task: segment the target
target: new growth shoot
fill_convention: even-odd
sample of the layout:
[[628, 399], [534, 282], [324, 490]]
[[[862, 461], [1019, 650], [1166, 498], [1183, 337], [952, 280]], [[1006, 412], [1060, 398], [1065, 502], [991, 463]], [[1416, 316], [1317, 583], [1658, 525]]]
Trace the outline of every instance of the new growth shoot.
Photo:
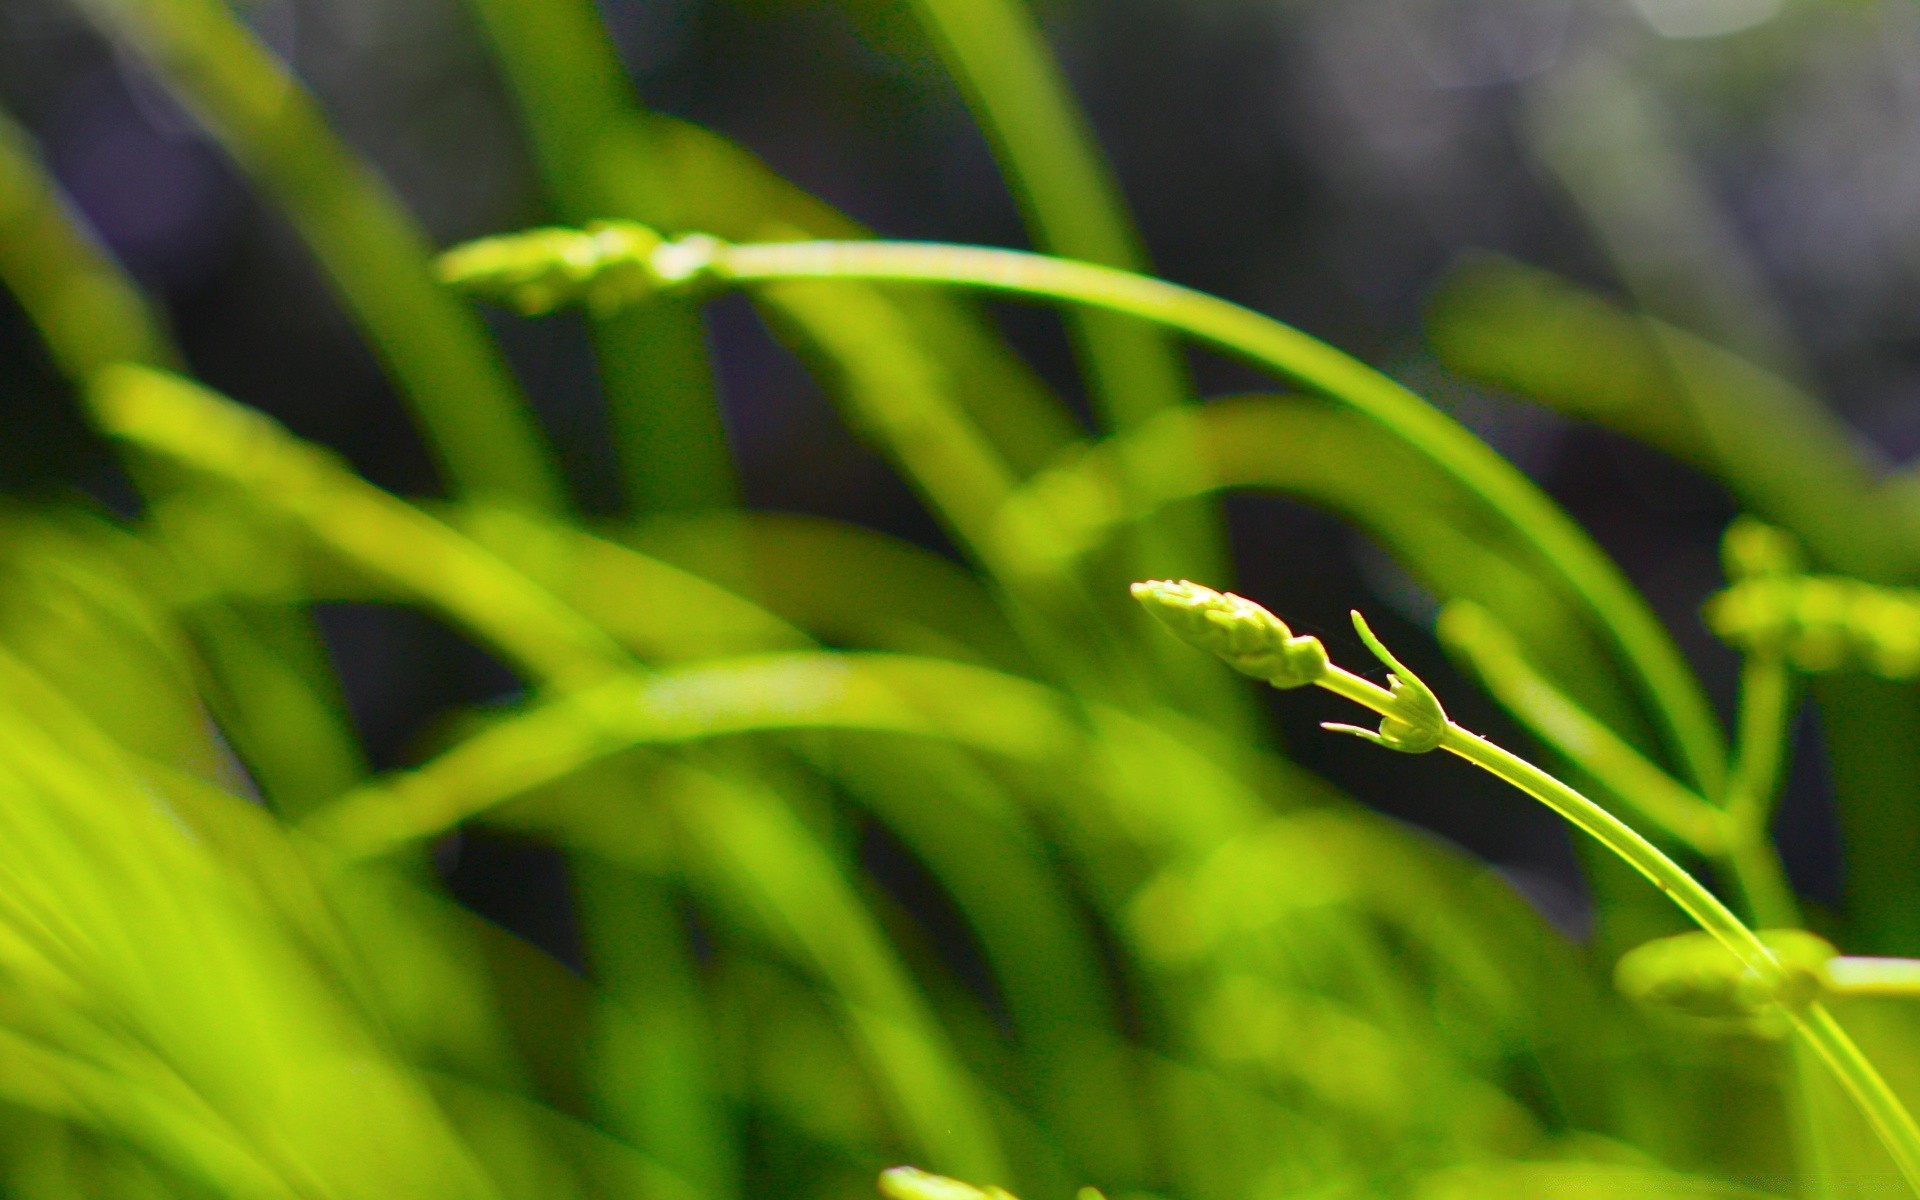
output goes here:
[[1738, 968], [1739, 994], [1746, 1007], [1770, 1006], [1785, 1016], [1853, 1096], [1916, 1193], [1920, 1193], [1920, 1128], [1885, 1082], [1819, 1000], [1822, 989], [1808, 986], [1809, 973], [1794, 959], [1784, 964], [1776, 951], [1697, 880], [1652, 843], [1575, 788], [1450, 720], [1432, 690], [1383, 646], [1357, 611], [1351, 614], [1358, 636], [1392, 673], [1389, 686], [1384, 688], [1331, 662], [1318, 638], [1295, 635], [1281, 619], [1252, 601], [1186, 581], [1153, 581], [1133, 584], [1132, 595], [1171, 632], [1194, 647], [1217, 655], [1241, 672], [1288, 689], [1312, 684], [1366, 707], [1382, 718], [1378, 730], [1325, 722], [1328, 730], [1352, 734], [1401, 752], [1422, 753], [1440, 748], [1490, 773], [1545, 804], [1598, 841], [1659, 887], [1731, 956]]

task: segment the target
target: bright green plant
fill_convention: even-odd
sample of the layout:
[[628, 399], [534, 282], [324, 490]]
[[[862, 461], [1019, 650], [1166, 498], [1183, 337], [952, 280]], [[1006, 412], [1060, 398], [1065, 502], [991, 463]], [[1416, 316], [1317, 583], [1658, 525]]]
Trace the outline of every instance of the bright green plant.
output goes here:
[[[1806, 398], [1733, 356], [1517, 267], [1481, 262], [1441, 292], [1432, 333], [1457, 367], [1624, 428], [1723, 477], [1755, 514], [1727, 534], [1727, 585], [1705, 616], [1744, 661], [1731, 740], [1667, 630], [1595, 543], [1516, 468], [1401, 384], [1285, 324], [1146, 275], [1137, 236], [1028, 13], [1010, 0], [921, 0], [912, 10], [984, 127], [1043, 254], [878, 241], [716, 135], [639, 107], [587, 0], [475, 0], [559, 226], [478, 241], [439, 256], [309, 96], [219, 0], [86, 0], [95, 24], [153, 67], [288, 217], [380, 357], [447, 477], [448, 501], [396, 498], [256, 411], [188, 379], [154, 309], [70, 215], [19, 133], [0, 135], [0, 276], [145, 494], [138, 517], [111, 521], [77, 500], [0, 513], [0, 1185], [23, 1198], [862, 1195], [902, 1159], [982, 1184], [896, 1167], [880, 1180], [891, 1200], [1011, 1200], [1011, 1193], [1221, 1200], [1251, 1196], [1830, 1195], [1919, 1184], [1917, 962], [1871, 955], [1919, 951], [1897, 771], [1919, 734], [1920, 606], [1900, 585], [1920, 558], [1909, 485], [1873, 482]], [[1539, 743], [1555, 774], [1463, 729], [1356, 616], [1387, 685], [1350, 673], [1259, 605], [1191, 584], [1125, 585], [1145, 576], [1227, 579], [1212, 499], [1233, 488], [1290, 494], [1350, 519], [1443, 600], [1438, 640]], [[1327, 690], [1380, 714], [1378, 729], [1334, 726], [1400, 752], [1449, 751], [1548, 804], [1617, 858], [1588, 858], [1600, 936], [1577, 947], [1479, 863], [1368, 811], [1273, 749], [1242, 678]], [[949, 531], [966, 567], [852, 526], [741, 509], [702, 346], [703, 303], [722, 288], [745, 292]], [[318, 603], [418, 607], [508, 666], [524, 687], [509, 703], [455, 713], [407, 770], [371, 772], [312, 621]], [[459, 291], [533, 315], [578, 305], [590, 323], [629, 511], [613, 522], [583, 519], [500, 357]], [[427, 851], [462, 832], [536, 840], [565, 858], [586, 977], [448, 901]], [[1816, 692], [1844, 795], [1853, 901], [1810, 933], [1768, 835], [1802, 687]], [[1065, 304], [1101, 425], [1089, 434], [997, 338], [965, 292]], [[1194, 404], [1176, 352], [1182, 338], [1265, 367], [1294, 392]], [[917, 866], [963, 930], [894, 897], [862, 866], [861, 843], [881, 836]], [[1705, 932], [1678, 933], [1661, 891]]]

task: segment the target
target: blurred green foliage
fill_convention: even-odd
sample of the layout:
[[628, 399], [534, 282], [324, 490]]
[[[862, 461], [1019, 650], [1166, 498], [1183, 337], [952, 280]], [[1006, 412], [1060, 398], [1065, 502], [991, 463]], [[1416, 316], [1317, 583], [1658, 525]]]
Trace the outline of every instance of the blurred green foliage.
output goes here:
[[[1126, 313], [1073, 311], [1097, 429], [1084, 430], [971, 301], [939, 280], [765, 278], [741, 286], [943, 525], [968, 567], [857, 526], [741, 508], [703, 342], [706, 295], [616, 293], [589, 316], [627, 511], [588, 520], [479, 316], [435, 281], [428, 237], [224, 0], [85, 0], [90, 20], [158, 75], [294, 227], [405, 399], [448, 484], [444, 502], [396, 498], [258, 412], [188, 379], [153, 307], [71, 213], [20, 130], [0, 126], [0, 275], [142, 493], [132, 516], [71, 497], [0, 511], [0, 1194], [22, 1197], [820, 1197], [870, 1194], [877, 1172], [903, 1159], [989, 1188], [892, 1175], [891, 1196], [1056, 1197], [1090, 1184], [1119, 1200], [1274, 1197], [1891, 1196], [1902, 1184], [1847, 1097], [1758, 1021], [1698, 1020], [1781, 1002], [1687, 940], [1630, 949], [1679, 926], [1645, 881], [1590, 859], [1598, 936], [1576, 944], [1481, 862], [1365, 807], [1287, 759], [1263, 731], [1249, 683], [1151, 626], [1125, 588], [1149, 574], [1228, 581], [1214, 497], [1232, 489], [1294, 496], [1356, 525], [1445, 604], [1441, 640], [1570, 777], [1691, 868], [1709, 867], [1755, 924], [1811, 924], [1849, 954], [1920, 951], [1920, 707], [1913, 692], [1920, 522], [1911, 478], [1882, 476], [1805, 386], [1732, 333], [1713, 341], [1529, 267], [1492, 259], [1462, 265], [1432, 303], [1430, 338], [1451, 367], [1693, 463], [1807, 552], [1802, 565], [1730, 555], [1730, 585], [1708, 611], [1747, 663], [1731, 738], [1652, 612], [1574, 522], [1470, 434], [1389, 380], [1303, 335], [1217, 302], [1185, 327], [1250, 354], [1298, 391], [1196, 402], [1168, 320], [1184, 301], [1137, 279]], [[866, 232], [720, 135], [639, 106], [589, 0], [471, 0], [559, 219], [632, 221], [757, 247]], [[1031, 15], [1015, 0], [916, 0], [907, 7], [967, 99], [1040, 246], [1105, 268], [1140, 268], [1139, 238]], [[374, 773], [314, 624], [315, 607], [344, 600], [420, 609], [509, 668], [520, 688], [508, 703], [450, 713], [409, 769]], [[1766, 837], [1804, 674], [1811, 673], [1840, 800], [1848, 868], [1845, 910], [1803, 916]], [[434, 865], [469, 830], [536, 842], [564, 857], [582, 970], [455, 904]], [[1820, 986], [1897, 1094], [1920, 1099], [1920, 1019], [1906, 967], [1847, 957]], [[1560, 161], [1627, 263], [1652, 202], [1603, 188], [1575, 146]], [[909, 867], [913, 888], [875, 870], [877, 842]], [[535, 276], [582, 243], [556, 234]]]

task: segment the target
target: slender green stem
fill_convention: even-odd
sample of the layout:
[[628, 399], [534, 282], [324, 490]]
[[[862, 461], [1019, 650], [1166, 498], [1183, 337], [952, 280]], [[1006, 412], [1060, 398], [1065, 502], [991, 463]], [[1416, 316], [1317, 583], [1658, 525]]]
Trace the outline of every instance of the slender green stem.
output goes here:
[[1801, 919], [1798, 905], [1770, 837], [1770, 827], [1794, 711], [1794, 688], [1786, 663], [1778, 651], [1762, 650], [1749, 654], [1743, 664], [1738, 715], [1736, 750], [1725, 807], [1730, 838], [1724, 858], [1754, 920], [1766, 927], [1798, 926]]
[[1784, 701], [1784, 672], [1759, 671], [1742, 693], [1740, 758], [1729, 810], [1717, 808], [1672, 778], [1553, 685], [1526, 658], [1517, 641], [1491, 615], [1472, 602], [1456, 601], [1443, 610], [1437, 630], [1445, 643], [1469, 659], [1486, 688], [1535, 735], [1583, 769], [1613, 797], [1697, 853], [1714, 861], [1734, 881], [1753, 920], [1765, 928], [1795, 927], [1801, 923], [1797, 904], [1766, 831], [1765, 806], [1732, 803], [1744, 796], [1772, 794], [1777, 779], [1786, 708]]
[[1620, 572], [1576, 525], [1521, 473], [1457, 424], [1391, 379], [1304, 333], [1248, 309], [1183, 287], [1111, 269], [1017, 252], [941, 245], [817, 242], [733, 245], [703, 241], [663, 247], [655, 261], [669, 279], [684, 260], [685, 278], [701, 274], [738, 283], [800, 278], [856, 278], [958, 285], [1085, 304], [1152, 320], [1233, 353], [1356, 409], [1394, 431], [1508, 519], [1538, 550], [1616, 644], [1688, 774], [1708, 796], [1718, 795], [1725, 782], [1725, 743], [1703, 693], [1667, 634]]
[[1783, 766], [1795, 707], [1792, 679], [1783, 657], [1775, 650], [1761, 650], [1747, 655], [1743, 664], [1737, 725], [1736, 753], [1725, 806], [1730, 817], [1739, 824], [1764, 830], [1769, 824]]
[[1837, 994], [1868, 996], [1920, 996], [1920, 959], [1842, 956], [1829, 960], [1826, 967], [1831, 990]]
[[1535, 736], [1574, 763], [1616, 799], [1673, 838], [1705, 857], [1726, 855], [1732, 840], [1726, 814], [1668, 775], [1552, 683], [1526, 657], [1517, 640], [1489, 612], [1470, 601], [1454, 601], [1443, 610], [1436, 630], [1447, 647], [1468, 659], [1484, 687]]
[[1920, 1128], [1900, 1100], [1824, 1005], [1817, 1002], [1792, 1015], [1795, 1029], [1831, 1070], [1868, 1118], [1911, 1189], [1920, 1195]]
[[[1448, 720], [1437, 747], [1468, 761], [1547, 805], [1616, 854], [1670, 897], [1684, 912], [1765, 981], [1779, 979], [1782, 968], [1769, 950], [1730, 909], [1661, 850], [1581, 793], [1521, 758]], [[1816, 1002], [1790, 1015], [1796, 1030], [1827, 1065], [1865, 1114], [1916, 1195], [1920, 1193], [1920, 1127], [1870, 1062], [1824, 1007]], [[1388, 717], [1411, 721], [1421, 718], [1398, 694], [1331, 664], [1317, 684]]]

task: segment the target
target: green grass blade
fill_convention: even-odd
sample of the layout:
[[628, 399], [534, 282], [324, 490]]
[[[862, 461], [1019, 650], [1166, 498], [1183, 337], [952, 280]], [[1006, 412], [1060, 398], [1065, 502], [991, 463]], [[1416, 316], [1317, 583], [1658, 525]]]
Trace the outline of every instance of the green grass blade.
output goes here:
[[0, 656], [0, 790], [0, 838], [10, 850], [0, 871], [0, 1027], [22, 1055], [38, 1044], [40, 1065], [79, 1105], [86, 1122], [228, 1195], [374, 1197], [396, 1187], [421, 1196], [489, 1198], [497, 1194], [406, 1067], [388, 1055], [350, 1001], [247, 875], [228, 866], [170, 802], [166, 777], [144, 769], [11, 656]]
[[1905, 577], [1920, 566], [1920, 521], [1887, 502], [1876, 478], [1879, 465], [1864, 458], [1860, 441], [1818, 400], [1763, 368], [1729, 351], [1647, 316], [1636, 314], [1549, 273], [1500, 259], [1482, 257], [1455, 269], [1432, 298], [1427, 317], [1428, 335], [1450, 369], [1635, 438], [1722, 479], [1750, 510], [1795, 532], [1821, 562], [1843, 572], [1888, 583]]
[[79, 384], [104, 365], [125, 360], [163, 367], [177, 366], [178, 356], [154, 307], [87, 234], [59, 195], [37, 159], [27, 135], [6, 115], [0, 112], [0, 280], [15, 294], [65, 376]]
[[[593, 6], [566, 0], [469, 0], [514, 93], [544, 185], [561, 220], [576, 223], [622, 217], [674, 229], [678, 219], [675, 176], [654, 150], [649, 129]], [[737, 486], [713, 387], [697, 302], [678, 300], [591, 320], [598, 361], [628, 500], [639, 513], [698, 511], [734, 502]]]
[[869, 1060], [902, 1134], [914, 1151], [948, 1170], [985, 1178], [1006, 1178], [1007, 1166], [983, 1098], [851, 883], [780, 799], [743, 779], [704, 773], [671, 793], [678, 822], [699, 854], [698, 869], [714, 873], [713, 883], [733, 891], [776, 941], [790, 946], [821, 977]]
[[109, 432], [151, 452], [245, 489], [255, 501], [293, 521], [344, 561], [439, 604], [458, 621], [484, 633], [485, 639], [536, 678], [560, 688], [604, 678], [623, 669], [628, 657], [605, 634], [492, 555], [432, 517], [362, 481], [324, 451], [295, 438], [265, 416], [178, 377], [138, 367], [121, 366], [102, 373], [95, 384], [95, 404]]
[[[1033, 16], [1020, 0], [916, 0], [913, 8], [939, 48], [991, 144], [1039, 248], [1050, 254], [1130, 270], [1144, 270], [1146, 258], [1117, 186]], [[1075, 319], [1097, 402], [1109, 428], [1126, 429], [1186, 400], [1189, 389], [1175, 347], [1157, 329], [1101, 314], [1080, 314]]]
[[653, 872], [578, 854], [569, 860], [569, 873], [577, 893], [590, 971], [613, 1018], [599, 1021], [586, 1070], [601, 1114], [624, 1141], [683, 1180], [701, 1196], [717, 1200], [739, 1194], [737, 1149], [716, 1076], [714, 1023], [702, 985], [677, 887]]
[[1168, 283], [1105, 268], [1013, 252], [954, 246], [869, 243], [715, 246], [710, 273], [741, 284], [814, 278], [916, 281], [1079, 303], [1159, 321], [1200, 341], [1266, 368], [1375, 420], [1498, 511], [1584, 603], [1592, 620], [1606, 633], [1677, 758], [1706, 794], [1718, 795], [1727, 767], [1724, 737], [1698, 683], [1664, 629], [1618, 569], [1579, 527], [1525, 476], [1470, 433], [1398, 383], [1326, 344], [1241, 306]]
[[[1146, 258], [1121, 196], [1093, 135], [1024, 0], [917, 0], [913, 7], [943, 55], [992, 146], [1038, 248], [1055, 255], [1130, 270], [1146, 270]], [[1107, 430], [1127, 430], [1189, 400], [1191, 389], [1178, 347], [1157, 328], [1120, 316], [1083, 310], [1070, 316], [1095, 404]], [[1194, 502], [1163, 513], [1137, 531], [1131, 569], [1151, 577], [1225, 577], [1224, 547], [1216, 511]], [[1217, 712], [1238, 715], [1218, 679], [1174, 673], [1180, 684]], [[1168, 469], [1178, 469], [1182, 462], [1170, 451]]]
[[[294, 808], [349, 787], [365, 773], [330, 670], [320, 653], [310, 619], [282, 602], [223, 603], [211, 598], [186, 605], [185, 617], [201, 631], [201, 648], [219, 682], [214, 700], [223, 726], [269, 796]], [[86, 402], [94, 374], [118, 362], [172, 368], [180, 358], [146, 297], [87, 235], [35, 158], [23, 132], [0, 115], [0, 279], [18, 297], [56, 362]], [[185, 551], [179, 541], [196, 533], [213, 534], [215, 542], [230, 542], [246, 520], [200, 494], [189, 500], [157, 478], [140, 481], [160, 498], [153, 509], [176, 553]], [[183, 558], [174, 562], [181, 575], [196, 576], [202, 567]]]
[[632, 534], [636, 546], [733, 589], [821, 642], [850, 647], [954, 658], [1019, 674], [1032, 674], [1035, 668], [991, 594], [978, 578], [947, 558], [913, 544], [855, 525], [800, 514], [753, 512], [727, 516], [739, 553], [714, 553], [703, 522], [660, 522]]
[[314, 99], [219, 0], [88, 0], [82, 7], [106, 31], [144, 57], [289, 217], [397, 383], [454, 492], [550, 511], [566, 507], [565, 489], [515, 383], [476, 316], [441, 291], [430, 276], [430, 243], [388, 188], [328, 127]]

